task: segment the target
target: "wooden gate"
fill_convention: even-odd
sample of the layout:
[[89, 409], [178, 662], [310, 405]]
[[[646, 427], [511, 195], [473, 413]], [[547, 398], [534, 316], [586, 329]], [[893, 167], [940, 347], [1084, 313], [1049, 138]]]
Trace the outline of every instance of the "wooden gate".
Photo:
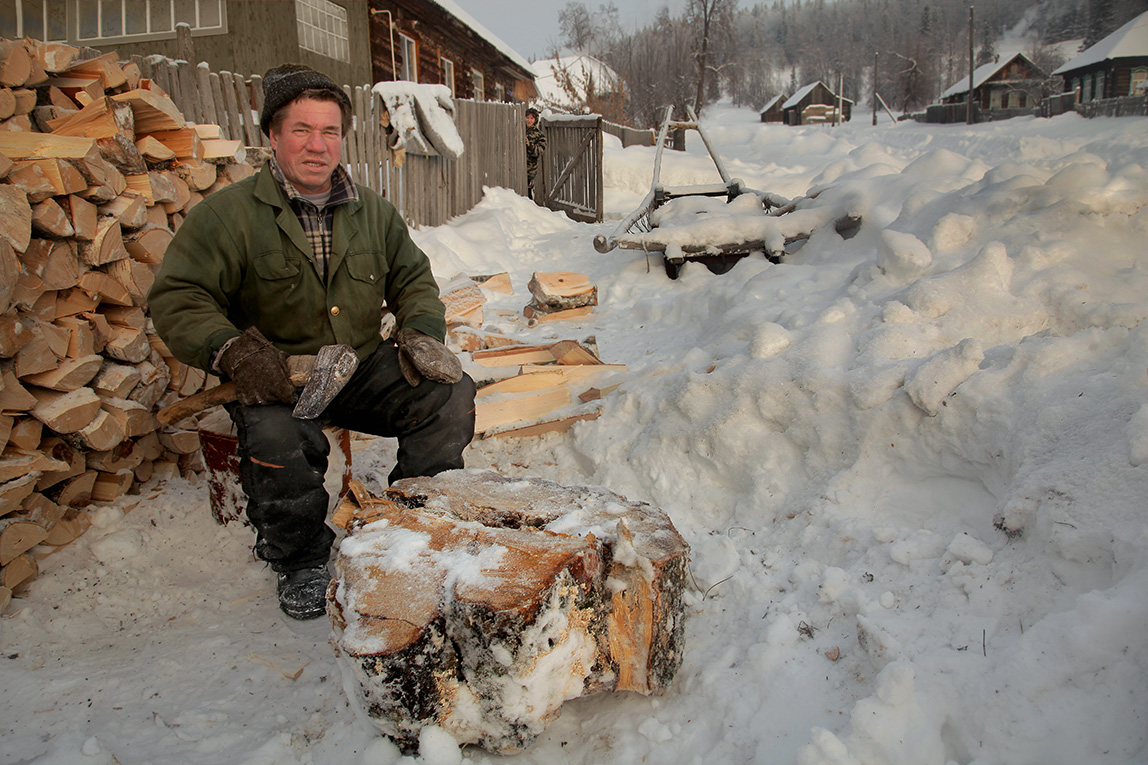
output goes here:
[[598, 115], [578, 116], [562, 116], [543, 117], [541, 125], [547, 136], [547, 146], [543, 156], [535, 192], [538, 201], [553, 210], [565, 212], [572, 219], [584, 222], [602, 222], [603, 216], [602, 116]]

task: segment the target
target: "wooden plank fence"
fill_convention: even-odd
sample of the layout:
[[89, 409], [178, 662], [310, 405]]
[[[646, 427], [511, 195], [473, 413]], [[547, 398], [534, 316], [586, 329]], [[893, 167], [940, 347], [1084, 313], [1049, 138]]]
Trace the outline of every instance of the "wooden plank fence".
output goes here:
[[[455, 100], [455, 123], [466, 150], [459, 160], [409, 153], [398, 163], [387, 149], [387, 135], [380, 121], [384, 110], [381, 98], [367, 86], [342, 86], [352, 102], [353, 126], [344, 141], [343, 159], [354, 180], [389, 198], [410, 226], [437, 226], [472, 209], [482, 198], [486, 187], [505, 187], [526, 195], [525, 104]], [[246, 77], [228, 72], [211, 72], [206, 62], [196, 65], [159, 56], [133, 57], [143, 73], [168, 93], [190, 122], [219, 124], [222, 136], [252, 147], [271, 145], [256, 123], [263, 104], [262, 79], [259, 75]], [[553, 188], [553, 193], [539, 196], [552, 209], [561, 210], [577, 220], [602, 220], [602, 117], [594, 115], [587, 117], [560, 117], [541, 125], [548, 135], [548, 145], [540, 175], [544, 189]], [[621, 140], [652, 146], [652, 133], [611, 125], [625, 132]], [[651, 133], [648, 145], [643, 137]]]
[[621, 140], [623, 148], [636, 145], [641, 146], [655, 146], [656, 132], [652, 129], [639, 129], [603, 120], [602, 125], [603, 132], [617, 137]]

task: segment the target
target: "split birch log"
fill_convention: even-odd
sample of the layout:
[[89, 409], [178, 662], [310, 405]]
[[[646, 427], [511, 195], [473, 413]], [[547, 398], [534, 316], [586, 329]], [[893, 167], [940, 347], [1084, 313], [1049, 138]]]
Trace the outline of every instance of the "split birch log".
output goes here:
[[11, 299], [15, 289], [17, 281], [22, 270], [21, 259], [17, 257], [12, 245], [8, 240], [0, 237], [0, 313], [6, 313], [11, 305]]
[[31, 238], [32, 228], [32, 209], [26, 193], [19, 187], [3, 184], [0, 188], [0, 242], [4, 242], [19, 252], [25, 251]]
[[69, 544], [84, 533], [91, 526], [91, 520], [89, 516], [82, 513], [78, 513], [73, 509], [65, 508], [65, 516], [54, 525], [42, 543], [46, 545], [59, 546]]
[[134, 471], [127, 469], [113, 473], [99, 472], [94, 483], [91, 497], [93, 502], [110, 502], [127, 493], [135, 481]]
[[46, 371], [28, 375], [21, 378], [23, 382], [56, 391], [66, 392], [75, 390], [88, 384], [101, 368], [105, 359], [99, 355], [94, 354], [76, 358], [66, 358], [53, 369]]
[[664, 512], [599, 488], [561, 486], [541, 479], [508, 479], [485, 471], [465, 470], [396, 482], [380, 499], [369, 498], [360, 488], [348, 533], [355, 544], [343, 546], [337, 561], [338, 581], [328, 591], [328, 607], [335, 633], [334, 641], [351, 695], [380, 730], [409, 752], [416, 748], [422, 727], [441, 726], [460, 743], [473, 743], [503, 755], [520, 750], [541, 733], [565, 700], [592, 692], [626, 690], [647, 694], [664, 692], [680, 667], [688, 548]]
[[0, 120], [5, 120], [14, 115], [16, 107], [16, 99], [11, 90], [7, 88], [0, 88]]
[[75, 231], [74, 238], [79, 241], [91, 241], [96, 236], [98, 225], [98, 213], [96, 205], [77, 195], [70, 195], [62, 204], [69, 212], [72, 225]]
[[22, 553], [11, 561], [0, 570], [0, 586], [14, 592], [19, 592], [19, 587], [38, 577], [38, 565], [35, 558], [27, 553]]
[[37, 403], [29, 411], [33, 416], [56, 433], [65, 434], [75, 433], [90, 424], [101, 408], [100, 398], [91, 388], [83, 387], [67, 392], [60, 392], [36, 388], [32, 393]]
[[38, 163], [30, 162], [18, 162], [8, 174], [6, 180], [11, 185], [24, 191], [30, 204], [35, 205], [55, 195], [57, 191], [55, 186]]
[[31, 474], [26, 474], [15, 479], [7, 481], [0, 485], [0, 516], [5, 516], [20, 509], [24, 500], [34, 492], [38, 476]]
[[566, 309], [592, 305], [597, 305], [597, 289], [585, 275], [569, 272], [556, 272], [552, 273], [538, 272], [533, 274], [528, 284], [528, 288], [538, 306], [554, 309]]
[[18, 87], [24, 84], [31, 73], [31, 63], [27, 51], [21, 42], [17, 41], [0, 40], [0, 86], [12, 88]]
[[41, 202], [33, 207], [31, 224], [35, 233], [52, 238], [60, 239], [74, 236], [75, 232], [70, 220], [64, 210], [55, 199], [50, 198]]
[[79, 251], [81, 262], [91, 266], [98, 266], [128, 257], [128, 253], [124, 246], [122, 233], [119, 221], [114, 218], [108, 218], [98, 222], [95, 236], [91, 242], [81, 244]]

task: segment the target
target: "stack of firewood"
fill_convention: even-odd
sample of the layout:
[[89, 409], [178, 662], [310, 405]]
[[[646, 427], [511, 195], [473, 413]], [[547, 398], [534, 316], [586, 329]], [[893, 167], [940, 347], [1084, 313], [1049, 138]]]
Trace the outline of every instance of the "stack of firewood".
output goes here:
[[0, 39], [0, 450], [0, 610], [37, 574], [36, 553], [70, 542], [87, 528], [85, 509], [90, 503], [116, 500], [146, 481], [202, 470], [197, 432], [157, 427], [155, 410], [213, 381], [175, 360], [151, 328], [144, 301], [167, 245], [189, 210], [208, 193], [254, 173], [239, 142], [220, 140], [217, 126], [188, 125], [172, 101], [130, 62], [61, 44]]
[[[520, 437], [567, 431], [575, 422], [597, 419], [601, 413], [600, 398], [618, 387], [626, 365], [602, 363], [593, 337], [540, 344], [528, 344], [484, 326], [486, 292], [514, 294], [508, 274], [456, 277], [441, 287], [448, 327], [448, 346], [459, 353], [470, 353], [464, 365], [477, 385], [475, 432], [480, 437]], [[542, 321], [584, 318], [597, 303], [597, 289], [585, 275], [570, 272], [535, 273], [527, 285], [531, 298], [521, 313], [532, 327]]]

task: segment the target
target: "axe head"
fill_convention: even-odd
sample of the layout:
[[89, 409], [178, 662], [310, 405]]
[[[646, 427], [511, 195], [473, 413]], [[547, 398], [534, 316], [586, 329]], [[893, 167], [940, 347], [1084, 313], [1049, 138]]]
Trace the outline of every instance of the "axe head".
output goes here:
[[293, 411], [293, 416], [300, 419], [313, 419], [319, 416], [341, 390], [359, 366], [357, 354], [351, 346], [345, 344], [324, 346], [319, 350], [305, 386], [300, 394]]

